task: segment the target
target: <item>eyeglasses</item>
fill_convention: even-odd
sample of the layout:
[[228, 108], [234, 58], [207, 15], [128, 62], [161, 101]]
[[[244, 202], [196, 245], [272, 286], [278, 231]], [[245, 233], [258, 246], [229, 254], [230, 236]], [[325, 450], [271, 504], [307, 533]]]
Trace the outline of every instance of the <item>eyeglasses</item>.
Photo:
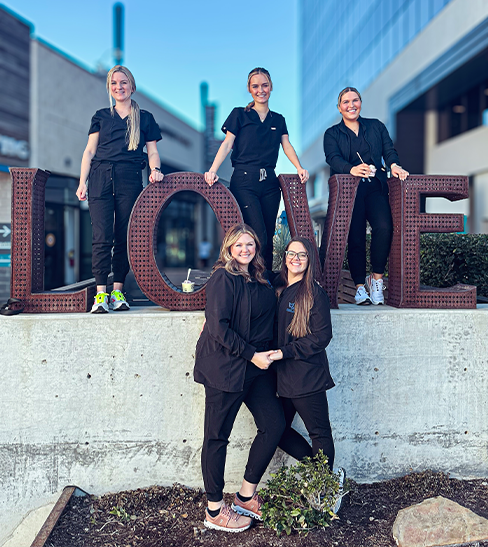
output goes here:
[[294, 251], [285, 251], [285, 255], [290, 259], [297, 257], [300, 261], [305, 260], [308, 258], [308, 253], [304, 252], [298, 252], [298, 253]]

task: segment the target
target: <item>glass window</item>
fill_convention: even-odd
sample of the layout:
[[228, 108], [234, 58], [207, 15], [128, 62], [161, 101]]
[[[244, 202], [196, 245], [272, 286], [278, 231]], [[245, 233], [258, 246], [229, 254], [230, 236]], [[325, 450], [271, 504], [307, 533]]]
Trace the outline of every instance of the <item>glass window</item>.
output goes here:
[[419, 12], [420, 20], [420, 29], [422, 29], [429, 22], [431, 15], [430, 13], [431, 9], [431, 4], [430, 0], [417, 0]]
[[389, 27], [382, 39], [383, 54], [382, 59], [383, 57], [383, 67], [388, 64], [391, 58], [392, 54], [392, 28], [390, 24]]
[[403, 36], [403, 18], [397, 18], [393, 24], [392, 29], [392, 56], [395, 56], [399, 51], [402, 46]]
[[412, 40], [416, 33], [416, 22], [415, 3], [411, 2], [405, 14], [406, 34], [405, 38], [407, 44]]
[[445, 2], [445, 0], [432, 0], [433, 8], [433, 16], [435, 16], [439, 11], [443, 9], [444, 5], [448, 2]]

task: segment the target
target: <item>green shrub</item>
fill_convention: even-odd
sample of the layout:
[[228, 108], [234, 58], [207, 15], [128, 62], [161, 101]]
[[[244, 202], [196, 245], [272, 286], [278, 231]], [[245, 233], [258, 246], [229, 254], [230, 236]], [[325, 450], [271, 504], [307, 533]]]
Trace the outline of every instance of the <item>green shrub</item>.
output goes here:
[[282, 466], [277, 473], [272, 474], [265, 488], [261, 490], [260, 494], [264, 501], [262, 507], [263, 521], [265, 526], [275, 530], [279, 536], [283, 531], [288, 535], [294, 530], [304, 534], [316, 527], [324, 528], [329, 526], [332, 520], [338, 518], [334, 513], [333, 509], [339, 489], [339, 477], [335, 474], [330, 472], [326, 457], [321, 450], [314, 458], [307, 458], [290, 467]]
[[484, 234], [421, 234], [420, 258], [421, 284], [438, 287], [448, 287], [458, 283], [478, 286], [477, 294], [483, 296], [488, 296], [488, 235]]
[[[458, 283], [477, 286], [477, 294], [488, 298], [488, 234], [449, 234], [445, 233], [420, 235], [420, 284], [424, 285], [443, 288], [452, 286]], [[367, 271], [371, 271], [370, 260], [370, 242], [371, 236], [367, 234]], [[347, 249], [343, 267], [348, 270]], [[386, 276], [388, 272], [388, 265], [385, 272]]]

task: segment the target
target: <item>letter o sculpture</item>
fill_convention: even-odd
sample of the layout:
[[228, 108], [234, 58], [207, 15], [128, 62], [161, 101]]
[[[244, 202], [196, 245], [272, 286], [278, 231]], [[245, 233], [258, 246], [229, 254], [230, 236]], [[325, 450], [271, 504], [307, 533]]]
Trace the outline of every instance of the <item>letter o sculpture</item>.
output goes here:
[[235, 223], [243, 222], [241, 211], [234, 197], [226, 187], [217, 182], [211, 187], [206, 183], [202, 174], [190, 172], [167, 174], [162, 182], [149, 184], [140, 194], [132, 210], [128, 228], [128, 252], [130, 264], [140, 289], [150, 300], [167, 309], [180, 311], [187, 310], [204, 310], [206, 300], [204, 287], [193, 293], [183, 293], [181, 289], [172, 283], [165, 274], [159, 271], [155, 257], [157, 238], [157, 229], [161, 215], [174, 195], [183, 191], [193, 191], [204, 197], [211, 207], [225, 233]]

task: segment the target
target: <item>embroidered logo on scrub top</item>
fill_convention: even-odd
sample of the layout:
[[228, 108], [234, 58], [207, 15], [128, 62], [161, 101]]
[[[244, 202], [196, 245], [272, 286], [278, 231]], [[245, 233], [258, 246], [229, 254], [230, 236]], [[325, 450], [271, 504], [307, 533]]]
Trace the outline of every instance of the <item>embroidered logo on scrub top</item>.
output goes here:
[[296, 312], [295, 311], [295, 302], [289, 302], [288, 307], [286, 311], [292, 313]]
[[276, 130], [276, 127], [272, 127], [269, 129], [273, 130]]

